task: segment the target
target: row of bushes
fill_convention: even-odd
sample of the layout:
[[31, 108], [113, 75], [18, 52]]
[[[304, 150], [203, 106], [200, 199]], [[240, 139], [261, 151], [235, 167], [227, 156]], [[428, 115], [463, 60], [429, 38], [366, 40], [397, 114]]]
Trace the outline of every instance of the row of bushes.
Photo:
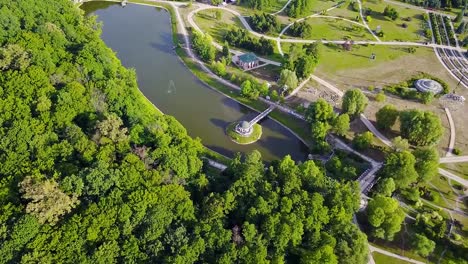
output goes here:
[[434, 38], [437, 44], [442, 44], [441, 36], [440, 34], [439, 27], [439, 23], [438, 23], [436, 14], [432, 13], [429, 13], [429, 17], [432, 25], [432, 27]]
[[[449, 93], [449, 87], [447, 83], [439, 78], [438, 78], [426, 73], [421, 73], [409, 79], [400, 83], [386, 86], [384, 89], [387, 92], [398, 96], [405, 99], [417, 100], [423, 102], [421, 103], [427, 104], [431, 102], [435, 97], [439, 97], [441, 95]], [[420, 79], [430, 79], [436, 81], [440, 83], [443, 89], [443, 91], [437, 95], [430, 92], [423, 93], [411, 88], [414, 87], [414, 83]]]
[[450, 42], [449, 44], [453, 46], [456, 46], [456, 40], [455, 33], [452, 27], [451, 26], [451, 22], [449, 17], [448, 16], [444, 16], [443, 19], [444, 24], [447, 31], [449, 40]]

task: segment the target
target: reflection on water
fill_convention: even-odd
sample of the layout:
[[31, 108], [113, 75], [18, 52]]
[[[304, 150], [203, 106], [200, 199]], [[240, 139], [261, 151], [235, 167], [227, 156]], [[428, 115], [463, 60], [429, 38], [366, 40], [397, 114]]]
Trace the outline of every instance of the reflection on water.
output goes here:
[[307, 147], [284, 128], [277, 123], [267, 118], [260, 122], [263, 128], [262, 138], [258, 142], [248, 145], [239, 145], [232, 142], [225, 133], [226, 126], [232, 122], [251, 119], [258, 114], [219, 93], [208, 88], [189, 71], [176, 55], [173, 46], [169, 14], [163, 10], [159, 10], [155, 8], [130, 4], [123, 8], [118, 5], [104, 5], [100, 2], [89, 2], [81, 6], [85, 11], [91, 10], [103, 23], [102, 34], [103, 40], [115, 51], [125, 66], [135, 68], [137, 73], [139, 87], [145, 96], [165, 113], [175, 116], [183, 125], [191, 136], [201, 138], [203, 144], [211, 149], [228, 156], [232, 156], [236, 152], [249, 152], [257, 148], [261, 153], [266, 161], [281, 158], [289, 153], [295, 160], [304, 160], [307, 155]]

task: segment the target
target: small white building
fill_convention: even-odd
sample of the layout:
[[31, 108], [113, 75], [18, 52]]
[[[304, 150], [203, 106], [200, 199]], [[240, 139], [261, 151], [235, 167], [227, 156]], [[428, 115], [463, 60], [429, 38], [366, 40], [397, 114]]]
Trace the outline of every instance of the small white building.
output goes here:
[[246, 53], [241, 55], [235, 56], [231, 59], [234, 63], [245, 70], [246, 70], [250, 69], [259, 65], [259, 60], [257, 56], [253, 53]]

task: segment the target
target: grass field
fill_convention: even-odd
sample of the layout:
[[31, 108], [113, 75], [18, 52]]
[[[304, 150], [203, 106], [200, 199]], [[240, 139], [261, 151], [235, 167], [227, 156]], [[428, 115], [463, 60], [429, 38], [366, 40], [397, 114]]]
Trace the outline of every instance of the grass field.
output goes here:
[[[328, 12], [327, 15], [334, 16], [336, 16], [346, 18], [351, 20], [355, 20], [357, 16], [358, 18], [359, 16], [359, 12], [353, 10], [350, 4], [350, 2], [347, 2], [338, 8], [336, 8]], [[356, 21], [359, 22], [363, 22], [360, 20]]]
[[[395, 8], [399, 14], [399, 18], [393, 21], [389, 18], [384, 16], [383, 12], [388, 3], [379, 3], [378, 0], [369, 0], [364, 3], [364, 8], [369, 8], [373, 11], [371, 14], [372, 20], [368, 23], [371, 30], [375, 30], [379, 25], [386, 36], [380, 38], [381, 40], [390, 41], [426, 41], [423, 32], [423, 27], [426, 23], [423, 19], [423, 11], [392, 5], [391, 6]], [[408, 24], [408, 28], [403, 28], [402, 23]], [[410, 17], [411, 21], [402, 20]]]
[[373, 252], [372, 255], [374, 260], [376, 264], [404, 264], [411, 263], [409, 262], [395, 258], [382, 254], [378, 252]]
[[[408, 48], [402, 47], [392, 47], [380, 45], [371, 45], [367, 46], [359, 45], [354, 45], [352, 51], [346, 51], [340, 46], [332, 47], [324, 45], [321, 57], [322, 58], [317, 69], [321, 72], [335, 73], [341, 70], [350, 69], [354, 69], [374, 67], [376, 65], [385, 63], [396, 59], [400, 57], [410, 55], [408, 52]], [[373, 52], [376, 56], [375, 60], [371, 60], [370, 57]]]
[[338, 40], [348, 39], [359, 40], [374, 40], [373, 36], [369, 32], [365, 27], [344, 20], [331, 18], [322, 18], [318, 17], [316, 18], [309, 18], [306, 20], [312, 27], [312, 34], [308, 39], [315, 39]]
[[465, 179], [468, 179], [468, 163], [453, 163], [449, 164], [443, 164], [442, 167], [446, 169], [451, 172], [452, 172], [461, 177]]
[[[227, 11], [219, 9], [207, 9], [201, 11], [194, 15], [194, 20], [196, 24], [200, 27], [203, 32], [207, 33], [212, 36], [215, 41], [219, 43], [223, 43], [224, 36], [229, 29], [234, 26], [238, 27], [243, 28], [242, 24], [238, 18], [233, 14]], [[222, 15], [220, 19], [216, 19], [215, 11], [220, 11]]]
[[[443, 197], [439, 197], [439, 200], [434, 202], [433, 203], [445, 208], [451, 209], [455, 209], [456, 207], [455, 203], [456, 203], [457, 196], [453, 191], [445, 177], [438, 175], [436, 175], [431, 181], [431, 182], [436, 188], [428, 184], [428, 189], [432, 191], [438, 195], [442, 195], [446, 198], [445, 199], [444, 201]], [[441, 193], [441, 194], [435, 189], [437, 188]]]

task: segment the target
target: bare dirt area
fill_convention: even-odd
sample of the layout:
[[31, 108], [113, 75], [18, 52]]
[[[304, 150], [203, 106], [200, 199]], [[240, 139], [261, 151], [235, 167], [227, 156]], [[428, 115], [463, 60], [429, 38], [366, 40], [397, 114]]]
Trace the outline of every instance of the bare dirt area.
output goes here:
[[296, 106], [301, 105], [306, 107], [312, 102], [314, 102], [321, 98], [324, 99], [336, 108], [341, 108], [341, 99], [334, 93], [324, 86], [323, 86], [312, 80], [311, 80], [298, 92], [292, 98], [288, 100], [288, 104], [292, 106]]

